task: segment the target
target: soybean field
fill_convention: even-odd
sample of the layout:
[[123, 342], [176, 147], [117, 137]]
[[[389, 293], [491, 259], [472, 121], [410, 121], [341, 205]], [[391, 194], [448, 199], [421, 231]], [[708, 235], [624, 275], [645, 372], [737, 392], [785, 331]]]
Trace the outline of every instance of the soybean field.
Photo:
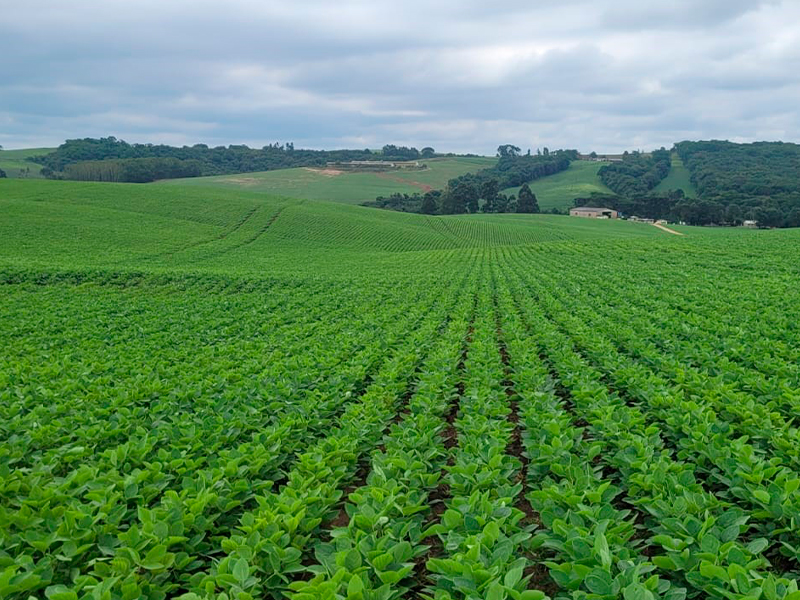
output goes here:
[[215, 188], [0, 180], [0, 598], [49, 600], [450, 599], [799, 600], [800, 559], [800, 294], [799, 231], [679, 228], [680, 237], [643, 224], [542, 215], [427, 216]]

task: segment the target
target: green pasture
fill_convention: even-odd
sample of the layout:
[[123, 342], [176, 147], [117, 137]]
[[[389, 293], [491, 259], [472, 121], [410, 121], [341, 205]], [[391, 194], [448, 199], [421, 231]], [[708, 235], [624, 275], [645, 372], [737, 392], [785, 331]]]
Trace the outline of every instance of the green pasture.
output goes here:
[[387, 196], [393, 193], [408, 193], [423, 192], [426, 188], [441, 189], [445, 187], [448, 180], [468, 172], [474, 172], [492, 165], [497, 159], [478, 157], [474, 158], [445, 158], [422, 161], [429, 168], [418, 171], [389, 171], [382, 173], [353, 173], [343, 172], [336, 174], [324, 169], [298, 168], [261, 172], [164, 181], [153, 185], [188, 187], [211, 187], [233, 190], [243, 190], [310, 200], [326, 200], [349, 204], [359, 204], [373, 200], [379, 196]]
[[[562, 210], [572, 208], [574, 199], [588, 196], [592, 193], [614, 193], [601, 182], [597, 174], [598, 170], [606, 163], [585, 161], [573, 161], [568, 169], [559, 173], [532, 182], [528, 185], [536, 196], [541, 210], [545, 211], [555, 208]], [[505, 193], [518, 193], [519, 187], [504, 190]]]

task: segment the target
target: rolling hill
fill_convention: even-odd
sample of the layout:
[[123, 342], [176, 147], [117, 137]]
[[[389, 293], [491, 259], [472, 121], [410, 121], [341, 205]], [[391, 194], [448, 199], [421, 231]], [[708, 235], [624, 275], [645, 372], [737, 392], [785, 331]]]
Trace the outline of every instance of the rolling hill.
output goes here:
[[310, 271], [336, 272], [344, 264], [395, 269], [405, 263], [402, 254], [565, 241], [659, 238], [663, 236], [655, 229], [625, 222], [602, 222], [547, 215], [491, 215], [423, 216], [323, 201], [303, 200], [211, 186], [115, 184], [83, 182], [7, 180], [0, 188], [0, 208], [7, 217], [0, 223], [0, 264], [31, 268], [149, 269], [158, 271], [195, 270], [257, 274]]
[[679, 155], [675, 152], [671, 152], [671, 168], [669, 173], [653, 190], [658, 193], [674, 190], [682, 190], [687, 198], [697, 198], [697, 192], [690, 179], [690, 174]]
[[444, 188], [448, 180], [468, 172], [473, 172], [492, 165], [497, 160], [489, 157], [440, 158], [421, 161], [429, 167], [424, 171], [389, 171], [381, 173], [360, 173], [340, 172], [327, 169], [299, 168], [221, 176], [171, 180], [156, 183], [156, 185], [179, 186], [215, 187], [225, 189], [237, 189], [302, 199], [325, 200], [351, 204], [357, 204], [374, 200], [378, 196], [387, 196], [396, 192], [409, 194]]
[[[602, 183], [597, 175], [598, 170], [606, 163], [585, 161], [573, 161], [567, 170], [532, 182], [528, 185], [537, 198], [541, 210], [545, 211], [555, 208], [562, 210], [572, 208], [574, 198], [586, 197], [593, 193], [613, 193]], [[519, 187], [504, 190], [505, 193], [518, 193]]]
[[0, 168], [6, 173], [8, 178], [18, 178], [22, 177], [33, 178], [41, 178], [41, 166], [26, 160], [29, 157], [43, 155], [54, 150], [51, 148], [35, 148], [31, 149], [9, 150], [0, 150]]

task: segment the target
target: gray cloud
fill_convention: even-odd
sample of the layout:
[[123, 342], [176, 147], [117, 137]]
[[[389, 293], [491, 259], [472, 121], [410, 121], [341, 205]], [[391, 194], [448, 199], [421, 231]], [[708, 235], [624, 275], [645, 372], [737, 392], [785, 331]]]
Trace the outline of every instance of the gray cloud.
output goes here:
[[53, 0], [34, 0], [5, 7], [0, 25], [0, 55], [6, 57], [0, 82], [0, 144], [9, 147], [58, 144], [66, 138], [113, 135], [131, 141], [259, 145], [288, 140], [307, 147], [372, 147], [386, 143], [431, 145], [441, 150], [491, 152], [499, 143], [512, 142], [525, 147], [567, 147], [603, 151], [656, 147], [689, 138], [769, 139], [800, 140], [800, 52], [800, 4], [792, 0], [680, 0], [650, 4], [633, 1], [566, 0], [550, 7], [521, 0], [510, 0], [499, 9], [483, 1], [391, 2], [362, 0], [282, 2], [271, 0], [237, 0], [221, 4], [207, 0], [74, 0], [67, 4]]

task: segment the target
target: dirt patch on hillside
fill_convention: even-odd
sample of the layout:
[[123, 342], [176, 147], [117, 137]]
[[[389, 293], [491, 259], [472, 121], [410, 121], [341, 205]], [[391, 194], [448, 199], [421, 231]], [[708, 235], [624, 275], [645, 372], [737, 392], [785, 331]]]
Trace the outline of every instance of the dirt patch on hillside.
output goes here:
[[260, 182], [257, 178], [247, 177], [229, 177], [222, 181], [229, 183], [241, 185], [256, 185]]
[[322, 169], [317, 168], [305, 167], [306, 170], [310, 171], [323, 176], [328, 177], [334, 177], [342, 174], [343, 171], [335, 169], [328, 168]]
[[404, 184], [419, 188], [424, 192], [427, 192], [433, 190], [432, 186], [418, 182], [405, 179], [395, 176], [389, 174], [384, 172], [374, 173], [380, 178], [392, 181], [396, 183]]

